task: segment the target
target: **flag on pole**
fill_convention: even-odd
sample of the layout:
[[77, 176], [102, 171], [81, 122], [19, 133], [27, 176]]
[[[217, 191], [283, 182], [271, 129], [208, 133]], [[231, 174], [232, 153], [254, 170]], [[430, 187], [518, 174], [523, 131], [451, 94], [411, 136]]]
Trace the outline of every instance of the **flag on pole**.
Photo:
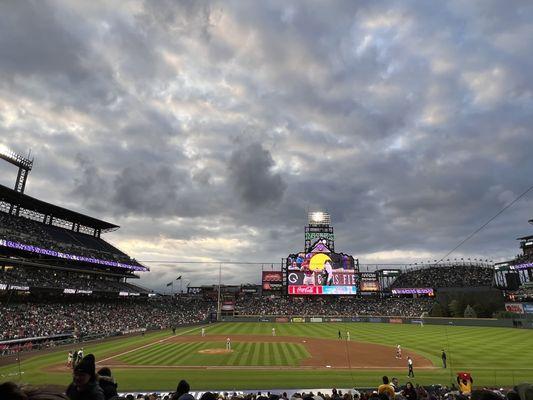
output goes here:
[[165, 285], [168, 287], [172, 285], [172, 282], [168, 283]]
[[176, 280], [181, 280], [182, 278], [181, 274], [180, 276], [177, 277]]

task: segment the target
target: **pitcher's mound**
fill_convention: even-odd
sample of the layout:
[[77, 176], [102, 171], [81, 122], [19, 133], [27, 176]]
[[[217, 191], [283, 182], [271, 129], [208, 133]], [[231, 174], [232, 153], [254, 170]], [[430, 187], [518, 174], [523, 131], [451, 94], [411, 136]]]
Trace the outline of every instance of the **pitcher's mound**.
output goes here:
[[234, 350], [220, 349], [206, 349], [198, 351], [198, 353], [203, 354], [226, 354], [234, 352], [232, 351]]

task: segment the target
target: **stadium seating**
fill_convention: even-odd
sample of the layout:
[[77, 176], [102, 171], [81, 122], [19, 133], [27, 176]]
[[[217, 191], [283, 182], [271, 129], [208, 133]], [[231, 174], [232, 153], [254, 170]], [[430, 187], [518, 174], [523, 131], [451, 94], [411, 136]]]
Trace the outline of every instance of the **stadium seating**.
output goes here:
[[393, 283], [391, 288], [410, 288], [429, 287], [433, 288], [452, 287], [491, 287], [493, 283], [494, 270], [490, 267], [473, 263], [474, 264], [467, 264], [438, 266], [434, 266], [409, 270], [401, 274]]
[[33, 268], [29, 267], [27, 268], [14, 268], [4, 271], [0, 270], [0, 283], [15, 285], [54, 289], [74, 289], [95, 290], [107, 292], [118, 292], [123, 291], [139, 293], [149, 293], [146, 289], [140, 287], [132, 284], [118, 281], [117, 278], [111, 278], [105, 275], [97, 275], [84, 273], [59, 270]]
[[430, 298], [401, 298], [397, 297], [379, 298], [375, 297], [351, 298], [328, 297], [324, 298], [272, 298], [262, 297], [258, 298], [246, 297], [237, 300], [235, 309], [238, 314], [245, 315], [280, 315], [285, 316], [289, 315], [308, 316], [320, 315], [325, 316], [343, 316], [372, 315], [418, 317], [425, 312], [429, 312], [434, 301]]
[[44, 224], [24, 218], [15, 216], [0, 212], [0, 239], [3, 239], [22, 243], [38, 247], [67, 253], [76, 255], [126, 263], [136, 265], [136, 261], [132, 259], [125, 254], [104, 240], [96, 237], [54, 226]]

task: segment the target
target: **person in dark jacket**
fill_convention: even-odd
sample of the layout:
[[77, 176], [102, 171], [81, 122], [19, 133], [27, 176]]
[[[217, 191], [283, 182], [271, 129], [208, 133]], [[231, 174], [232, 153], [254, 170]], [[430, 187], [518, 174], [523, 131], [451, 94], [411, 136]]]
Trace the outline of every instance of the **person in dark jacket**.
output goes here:
[[105, 400], [109, 400], [113, 398], [118, 396], [117, 389], [118, 385], [117, 384], [112, 376], [111, 371], [108, 367], [102, 367], [97, 373], [98, 377], [97, 378], [98, 382], [104, 393]]
[[181, 380], [178, 384], [176, 391], [173, 396], [171, 400], [194, 400], [194, 398], [189, 392], [190, 390], [190, 386], [187, 381], [183, 380]]
[[401, 394], [408, 400], [417, 400], [418, 397], [417, 394], [416, 390], [411, 382], [407, 382], [404, 389], [402, 390]]
[[105, 400], [103, 390], [96, 381], [95, 362], [95, 358], [93, 354], [88, 354], [75, 366], [73, 373], [73, 381], [66, 390], [66, 394], [70, 400]]

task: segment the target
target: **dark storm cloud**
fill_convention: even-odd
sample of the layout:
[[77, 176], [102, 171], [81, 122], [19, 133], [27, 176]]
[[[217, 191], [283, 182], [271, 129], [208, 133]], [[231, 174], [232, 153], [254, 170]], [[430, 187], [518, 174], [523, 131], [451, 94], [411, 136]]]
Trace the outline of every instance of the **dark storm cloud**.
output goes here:
[[274, 205], [280, 201], [286, 188], [286, 184], [279, 173], [272, 172], [275, 164], [269, 151], [265, 149], [258, 143], [251, 143], [235, 150], [231, 155], [228, 165], [230, 179], [233, 181], [236, 191], [247, 206], [253, 209], [267, 205], [273, 204]]
[[[173, 1], [155, 2], [61, 2], [3, 1], [0, 11], [0, 141], [24, 153], [31, 147], [37, 160], [28, 183], [28, 194], [115, 222], [123, 227], [107, 239], [139, 259], [191, 261], [236, 260], [275, 262], [303, 246], [303, 230], [307, 209], [325, 208], [331, 213], [337, 237], [336, 249], [357, 255], [361, 262], [405, 262], [439, 258], [531, 184], [533, 133], [533, 44], [533, 5], [524, 1], [452, 1], [438, 4], [419, 1], [260, 2]], [[456, 252], [461, 255], [503, 259], [516, 253], [515, 237], [529, 232], [532, 200], [530, 194]], [[218, 265], [155, 264], [143, 281], [154, 287], [165, 284], [180, 268], [194, 284], [217, 282]], [[259, 278], [257, 267], [226, 265], [224, 279], [236, 283]], [[11, 185], [10, 168], [1, 168], [1, 181]]]

